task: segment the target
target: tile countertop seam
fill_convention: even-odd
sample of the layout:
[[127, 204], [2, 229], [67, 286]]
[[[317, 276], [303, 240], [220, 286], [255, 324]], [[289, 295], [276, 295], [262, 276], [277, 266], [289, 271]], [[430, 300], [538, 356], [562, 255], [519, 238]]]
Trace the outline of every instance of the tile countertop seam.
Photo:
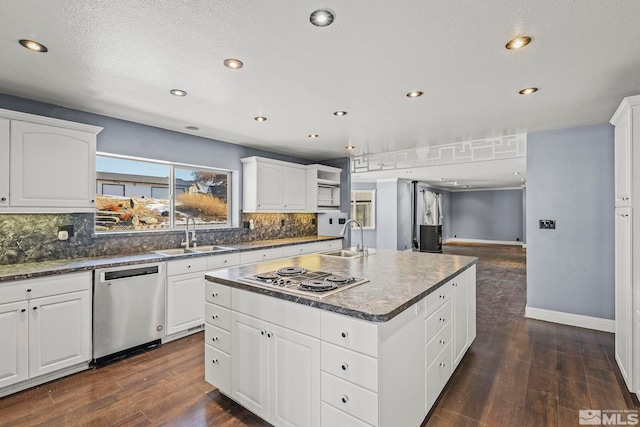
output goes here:
[[[206, 273], [205, 278], [210, 281], [245, 290], [373, 322], [385, 322], [391, 319], [439, 288], [450, 280], [476, 264], [478, 259], [474, 257], [422, 253], [407, 251], [390, 251], [378, 250], [375, 254], [366, 258], [346, 259], [336, 259], [314, 254], [271, 261]], [[288, 293], [277, 288], [267, 288], [236, 281], [241, 277], [274, 270], [287, 266], [298, 266], [345, 275], [369, 278], [368, 282], [321, 299], [310, 296]]]
[[147, 263], [161, 262], [200, 257], [281, 247], [332, 240], [341, 240], [343, 236], [306, 236], [290, 238], [238, 243], [223, 245], [229, 250], [219, 250], [211, 252], [196, 252], [178, 255], [166, 256], [153, 253], [148, 253], [133, 255], [99, 257], [68, 260], [70, 259], [43, 262], [8, 265], [0, 265], [0, 283], [9, 282], [32, 278], [65, 274], [102, 268], [106, 268]]

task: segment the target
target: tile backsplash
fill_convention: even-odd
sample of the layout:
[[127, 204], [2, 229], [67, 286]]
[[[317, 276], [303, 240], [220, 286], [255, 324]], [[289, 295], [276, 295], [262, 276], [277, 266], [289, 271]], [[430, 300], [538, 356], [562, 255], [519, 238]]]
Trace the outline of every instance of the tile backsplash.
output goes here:
[[[0, 214], [0, 265], [77, 258], [137, 254], [165, 248], [178, 248], [184, 236], [184, 229], [165, 231], [101, 234], [95, 235], [93, 225], [94, 216], [90, 212], [76, 214]], [[242, 228], [203, 230], [197, 230], [197, 245], [220, 245], [262, 240], [308, 236], [317, 235], [317, 213], [296, 213], [268, 214], [241, 214], [241, 222], [253, 220], [254, 230]], [[74, 234], [68, 241], [58, 241], [57, 236], [59, 227], [73, 224]]]

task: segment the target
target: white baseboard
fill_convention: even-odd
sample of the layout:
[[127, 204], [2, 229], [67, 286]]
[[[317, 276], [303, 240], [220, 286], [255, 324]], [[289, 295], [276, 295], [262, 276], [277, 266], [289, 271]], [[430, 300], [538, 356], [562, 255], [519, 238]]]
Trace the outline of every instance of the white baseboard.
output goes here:
[[488, 244], [509, 245], [521, 246], [524, 244], [520, 241], [509, 241], [489, 240], [477, 239], [455, 238], [450, 238], [443, 241], [446, 243], [454, 242], [463, 243], [477, 243]]
[[615, 321], [613, 320], [594, 317], [543, 309], [526, 306], [525, 313], [525, 317], [540, 320], [584, 328], [613, 333], [615, 332]]

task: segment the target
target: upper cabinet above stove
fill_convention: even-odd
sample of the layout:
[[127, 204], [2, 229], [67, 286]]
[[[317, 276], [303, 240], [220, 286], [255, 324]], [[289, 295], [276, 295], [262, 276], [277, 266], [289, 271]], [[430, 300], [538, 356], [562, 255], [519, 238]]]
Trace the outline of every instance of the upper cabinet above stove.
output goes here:
[[[250, 157], [241, 159], [243, 166], [243, 212], [247, 213], [258, 212], [317, 212], [323, 210], [330, 205], [332, 210], [339, 209], [340, 169], [319, 165], [303, 165], [259, 157]], [[319, 186], [328, 186], [331, 190], [329, 195]]]
[[94, 211], [96, 136], [102, 128], [6, 110], [0, 110], [0, 212], [90, 212]]

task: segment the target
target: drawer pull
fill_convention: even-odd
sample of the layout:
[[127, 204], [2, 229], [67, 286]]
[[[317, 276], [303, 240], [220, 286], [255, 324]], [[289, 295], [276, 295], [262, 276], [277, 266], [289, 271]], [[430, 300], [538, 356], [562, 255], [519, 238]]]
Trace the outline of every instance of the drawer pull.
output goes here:
[[38, 307], [36, 306], [34, 307], [33, 308], [34, 311], [38, 309]]
[[341, 334], [342, 337], [345, 338], [348, 336], [348, 332], [346, 331], [342, 331]]
[[341, 397], [341, 401], [344, 403], [347, 403], [349, 399], [348, 396], [344, 395]]
[[272, 333], [271, 332], [267, 332], [267, 337], [270, 338], [272, 337]]
[[212, 341], [215, 341], [213, 342], [218, 341], [218, 337], [212, 337]]
[[438, 365], [440, 365], [440, 367], [444, 368], [446, 365], [444, 362], [442, 362]]
[[262, 330], [261, 333], [261, 335], [265, 335], [266, 331]]
[[32, 288], [31, 290], [30, 288], [25, 291], [28, 293], [32, 292]]
[[347, 363], [343, 363], [341, 366], [341, 367], [343, 371], [347, 371], [348, 369], [348, 365]]
[[214, 319], [214, 320], [218, 318], [219, 316], [214, 314], [213, 316], [212, 314], [212, 319]]
[[216, 293], [212, 293], [212, 297], [216, 297], [219, 295]]
[[213, 364], [217, 364], [218, 363], [218, 359], [213, 359], [212, 362]]
[[226, 263], [229, 261], [227, 260], [222, 261], [225, 263]]
[[439, 295], [439, 298], [443, 299], [446, 297], [443, 295]]
[[445, 318], [439, 318], [439, 321], [444, 322], [445, 322]]
[[8, 199], [6, 197], [2, 197], [0, 200], [3, 202], [4, 202]]
[[440, 344], [444, 345], [445, 344], [445, 340], [440, 340]]
[[21, 309], [21, 311], [23, 314], [26, 310], [27, 309]]

